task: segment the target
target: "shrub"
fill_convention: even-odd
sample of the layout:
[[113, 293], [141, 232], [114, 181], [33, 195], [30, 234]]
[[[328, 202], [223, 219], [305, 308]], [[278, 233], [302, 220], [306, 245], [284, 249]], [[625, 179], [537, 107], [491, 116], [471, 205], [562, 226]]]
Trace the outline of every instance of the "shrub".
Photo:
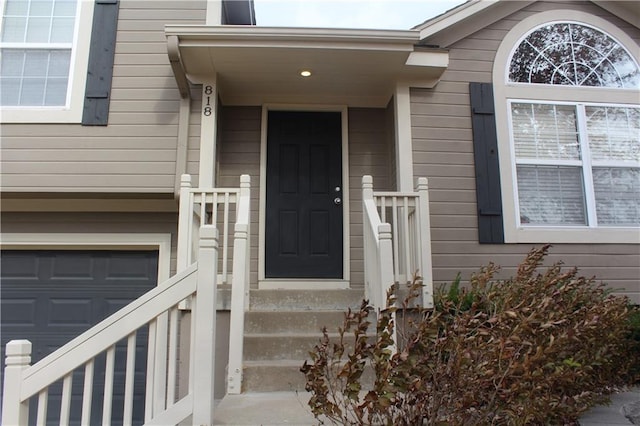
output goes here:
[[[388, 293], [388, 308], [378, 315], [375, 338], [367, 336], [371, 308], [365, 300], [358, 311], [348, 311], [337, 342], [332, 344], [325, 328], [321, 340], [301, 369], [307, 380], [306, 389], [312, 393], [309, 404], [316, 418], [340, 424], [434, 425], [451, 424], [572, 424], [580, 413], [597, 403], [603, 402], [614, 387], [630, 381], [633, 366], [639, 362], [638, 348], [631, 345], [632, 316], [625, 298], [613, 296], [593, 280], [578, 276], [575, 268], [563, 271], [560, 264], [555, 264], [542, 272], [538, 272], [550, 246], [531, 251], [519, 267], [515, 277], [502, 281], [493, 279], [498, 267], [490, 264], [471, 277], [469, 288], [460, 288], [459, 281], [446, 293], [440, 293], [435, 310], [411, 309], [420, 291], [420, 281], [415, 279], [399, 308], [395, 302], [395, 290]], [[394, 352], [396, 320], [398, 324], [399, 346]]]

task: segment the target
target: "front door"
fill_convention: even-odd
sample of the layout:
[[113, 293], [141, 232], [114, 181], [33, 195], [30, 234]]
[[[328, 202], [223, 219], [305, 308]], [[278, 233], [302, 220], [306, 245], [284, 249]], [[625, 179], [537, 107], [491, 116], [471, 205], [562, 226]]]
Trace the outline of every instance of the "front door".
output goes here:
[[268, 113], [265, 254], [265, 278], [343, 278], [342, 144], [341, 112], [294, 112], [272, 111]]

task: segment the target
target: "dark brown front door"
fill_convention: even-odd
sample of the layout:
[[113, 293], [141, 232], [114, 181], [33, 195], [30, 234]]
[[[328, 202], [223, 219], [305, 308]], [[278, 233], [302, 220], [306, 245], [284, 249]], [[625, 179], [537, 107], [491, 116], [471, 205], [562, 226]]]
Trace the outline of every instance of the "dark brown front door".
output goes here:
[[337, 112], [293, 112], [273, 111], [268, 114], [267, 153], [267, 168], [265, 274], [267, 278], [343, 278], [343, 248], [341, 114]]

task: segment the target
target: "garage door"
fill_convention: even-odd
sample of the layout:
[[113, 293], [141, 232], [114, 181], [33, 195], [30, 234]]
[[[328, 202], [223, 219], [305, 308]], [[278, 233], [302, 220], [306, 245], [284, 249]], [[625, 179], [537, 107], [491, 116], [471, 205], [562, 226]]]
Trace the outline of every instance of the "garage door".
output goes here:
[[[0, 269], [1, 331], [0, 339], [3, 364], [6, 343], [13, 339], [29, 339], [33, 345], [32, 363], [38, 361], [103, 319], [154, 287], [157, 283], [158, 253], [153, 251], [42, 251], [8, 250], [1, 253]], [[146, 330], [138, 334], [136, 364], [136, 382], [135, 423], [142, 423], [144, 406], [144, 373], [146, 366]], [[116, 369], [114, 388], [119, 394], [114, 397], [112, 417], [115, 424], [122, 421], [122, 395], [124, 387], [124, 364], [126, 352], [125, 343], [120, 343], [116, 350]], [[104, 385], [104, 358], [96, 360], [94, 391], [94, 400], [92, 406], [92, 424], [99, 423], [102, 415], [102, 389]], [[49, 421], [54, 422], [58, 419], [61, 384], [52, 388], [49, 397]], [[81, 397], [74, 392], [72, 399], [72, 415], [74, 423], [78, 422]], [[72, 390], [82, 390], [83, 372], [75, 372]], [[34, 420], [33, 412], [29, 417]]]

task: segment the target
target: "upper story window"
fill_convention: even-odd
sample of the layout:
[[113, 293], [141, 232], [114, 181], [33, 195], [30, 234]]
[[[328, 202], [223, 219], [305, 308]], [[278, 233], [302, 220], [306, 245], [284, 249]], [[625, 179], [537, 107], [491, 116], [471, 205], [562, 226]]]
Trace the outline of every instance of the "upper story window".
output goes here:
[[2, 12], [0, 39], [0, 103], [4, 122], [79, 122], [81, 118], [92, 22], [93, 0], [0, 0]]
[[576, 23], [554, 23], [538, 28], [525, 37], [512, 55], [509, 68], [509, 81], [525, 83], [620, 88], [638, 88], [640, 84], [640, 73], [637, 65], [631, 56], [618, 42], [597, 29]]
[[620, 30], [603, 19], [579, 12], [562, 10], [546, 12], [530, 17], [515, 27], [503, 42], [495, 59], [504, 64], [494, 66], [494, 82], [500, 170], [503, 200], [505, 242], [640, 242], [640, 105], [640, 66], [630, 51], [637, 51], [634, 41]]

